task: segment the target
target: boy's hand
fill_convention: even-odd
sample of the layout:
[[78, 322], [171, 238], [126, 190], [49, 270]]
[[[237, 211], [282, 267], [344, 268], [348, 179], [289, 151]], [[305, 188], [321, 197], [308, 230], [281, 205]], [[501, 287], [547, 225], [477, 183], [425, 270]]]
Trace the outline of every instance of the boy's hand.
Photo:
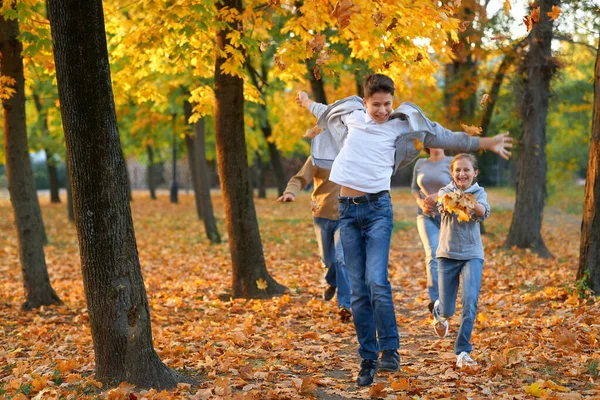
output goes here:
[[295, 201], [295, 197], [293, 194], [289, 193], [285, 193], [284, 195], [280, 196], [277, 200], [277, 202], [291, 202]]
[[492, 137], [493, 141], [492, 146], [488, 149], [490, 150], [506, 160], [508, 160], [511, 154], [511, 153], [508, 149], [513, 147], [512, 143], [513, 139], [509, 136], [509, 132], [504, 132]]
[[307, 109], [312, 102], [309, 98], [307, 93], [303, 91], [299, 91], [295, 99], [297, 104]]

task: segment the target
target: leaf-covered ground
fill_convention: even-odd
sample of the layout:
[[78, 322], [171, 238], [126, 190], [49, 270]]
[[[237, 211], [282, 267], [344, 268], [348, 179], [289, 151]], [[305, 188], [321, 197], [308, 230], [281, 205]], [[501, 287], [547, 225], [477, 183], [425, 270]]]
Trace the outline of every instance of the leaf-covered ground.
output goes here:
[[[597, 302], [578, 296], [585, 291], [573, 282], [578, 260], [580, 217], [551, 208], [546, 211], [543, 235], [555, 258], [544, 261], [526, 251], [500, 249], [509, 227], [513, 200], [505, 191], [490, 191], [492, 215], [486, 224], [489, 234], [484, 237], [486, 255], [479, 313], [473, 337], [474, 357], [482, 365], [478, 371], [463, 372], [455, 369], [452, 351], [459, 318], [451, 320], [451, 335], [445, 339], [435, 339], [430, 323], [423, 256], [415, 225], [415, 207], [407, 189], [393, 192], [395, 223], [389, 267], [401, 339], [401, 372], [377, 375], [374, 387], [358, 389], [355, 384], [358, 358], [353, 324], [338, 322], [335, 301], [323, 302], [324, 273], [317, 256], [308, 193], [304, 193], [295, 203], [276, 204], [272, 192], [269, 199], [256, 201], [266, 260], [272, 276], [290, 288], [290, 294], [267, 301], [229, 300], [230, 266], [228, 243], [210, 246], [203, 236], [203, 225], [196, 219], [192, 195], [182, 193], [179, 205], [170, 204], [166, 194], [151, 202], [146, 193], [137, 193], [132, 204], [139, 253], [150, 303], [155, 347], [164, 362], [179, 372], [200, 378], [199, 386], [181, 385], [171, 392], [142, 391], [126, 385], [102, 391], [93, 379], [94, 358], [80, 271], [75, 227], [67, 221], [66, 206], [49, 204], [47, 197], [40, 197], [50, 242], [45, 251], [52, 284], [66, 305], [22, 313], [23, 291], [10, 205], [6, 199], [0, 201], [0, 398], [63, 398], [158, 399], [181, 398], [286, 399], [308, 397], [327, 399], [348, 398], [546, 398], [555, 399], [600, 398], [599, 375], [600, 313]], [[218, 194], [213, 195], [220, 231], [224, 233], [222, 203]]]

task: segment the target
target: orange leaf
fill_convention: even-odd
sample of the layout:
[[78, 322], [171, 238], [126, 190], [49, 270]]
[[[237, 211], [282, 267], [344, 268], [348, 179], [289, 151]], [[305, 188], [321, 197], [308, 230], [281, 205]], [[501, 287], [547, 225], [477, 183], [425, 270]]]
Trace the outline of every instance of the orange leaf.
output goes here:
[[308, 138], [311, 139], [317, 136], [323, 129], [316, 125], [311, 128], [307, 130], [303, 136], [304, 138]]
[[471, 126], [461, 123], [461, 126], [466, 133], [471, 136], [477, 136], [481, 134], [482, 133], [482, 129], [481, 127]]
[[313, 69], [313, 74], [314, 78], [318, 81], [321, 80], [321, 75], [319, 67], [316, 64], [315, 67]]
[[488, 95], [487, 93], [483, 95], [480, 102], [480, 106], [485, 107], [489, 101], [490, 102], [491, 102], [489, 94]]
[[548, 11], [547, 14], [550, 18], [550, 20], [555, 20], [559, 17], [561, 13], [561, 8], [558, 6], [554, 6], [553, 4], [552, 9], [549, 13]]
[[371, 386], [371, 387], [369, 391], [369, 396], [375, 398], [380, 398], [385, 396], [386, 395], [384, 391], [385, 385], [384, 383], [378, 383]]
[[309, 332], [307, 332], [303, 334], [302, 333], [302, 338], [307, 339], [311, 339], [315, 340], [318, 339], [318, 333], [313, 331]]
[[391, 388], [396, 391], [406, 391], [410, 390], [410, 383], [409, 379], [405, 378], [402, 378], [399, 380], [391, 383]]
[[336, 18], [340, 26], [340, 29], [343, 29], [349, 25], [351, 16], [356, 13], [360, 11], [359, 7], [354, 5], [351, 0], [337, 0], [335, 7], [331, 14]]
[[505, 0], [504, 3], [504, 14], [508, 16], [510, 11], [512, 7], [511, 6], [510, 0]]
[[416, 139], [415, 137], [414, 142], [415, 149], [420, 150], [424, 149], [423, 148], [423, 142], [421, 142], [417, 137]]

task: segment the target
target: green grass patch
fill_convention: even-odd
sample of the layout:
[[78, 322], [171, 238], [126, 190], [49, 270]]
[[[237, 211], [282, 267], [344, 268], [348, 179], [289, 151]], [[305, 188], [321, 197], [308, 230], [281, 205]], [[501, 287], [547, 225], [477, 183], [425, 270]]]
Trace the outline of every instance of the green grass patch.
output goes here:
[[407, 231], [412, 229], [416, 229], [416, 223], [412, 220], [403, 220], [399, 221], [394, 221], [393, 230], [393, 234], [399, 231]]

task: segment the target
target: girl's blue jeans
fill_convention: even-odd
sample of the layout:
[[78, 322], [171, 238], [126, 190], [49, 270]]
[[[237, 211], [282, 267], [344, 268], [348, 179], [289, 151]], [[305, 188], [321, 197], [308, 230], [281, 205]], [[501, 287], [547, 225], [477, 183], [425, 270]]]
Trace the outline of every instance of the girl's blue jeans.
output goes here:
[[[399, 349], [399, 338], [390, 283], [388, 279], [388, 261], [393, 222], [393, 212], [390, 197], [387, 193], [377, 198], [372, 198], [367, 195], [368, 201], [356, 204], [350, 201], [340, 203], [340, 230], [346, 265], [352, 293], [352, 309], [355, 328], [359, 343], [359, 353], [362, 359], [377, 360], [380, 351]], [[343, 200], [352, 198], [339, 198]]]
[[482, 277], [483, 259], [457, 260], [445, 258], [438, 258], [439, 264], [438, 278], [440, 299], [439, 310], [442, 318], [447, 319], [453, 316], [456, 310], [456, 302], [460, 278], [462, 278], [462, 291], [461, 295], [462, 309], [462, 314], [460, 326], [455, 344], [454, 351], [457, 355], [463, 352], [471, 353], [472, 349], [470, 341], [476, 317], [478, 304], [478, 298]]

